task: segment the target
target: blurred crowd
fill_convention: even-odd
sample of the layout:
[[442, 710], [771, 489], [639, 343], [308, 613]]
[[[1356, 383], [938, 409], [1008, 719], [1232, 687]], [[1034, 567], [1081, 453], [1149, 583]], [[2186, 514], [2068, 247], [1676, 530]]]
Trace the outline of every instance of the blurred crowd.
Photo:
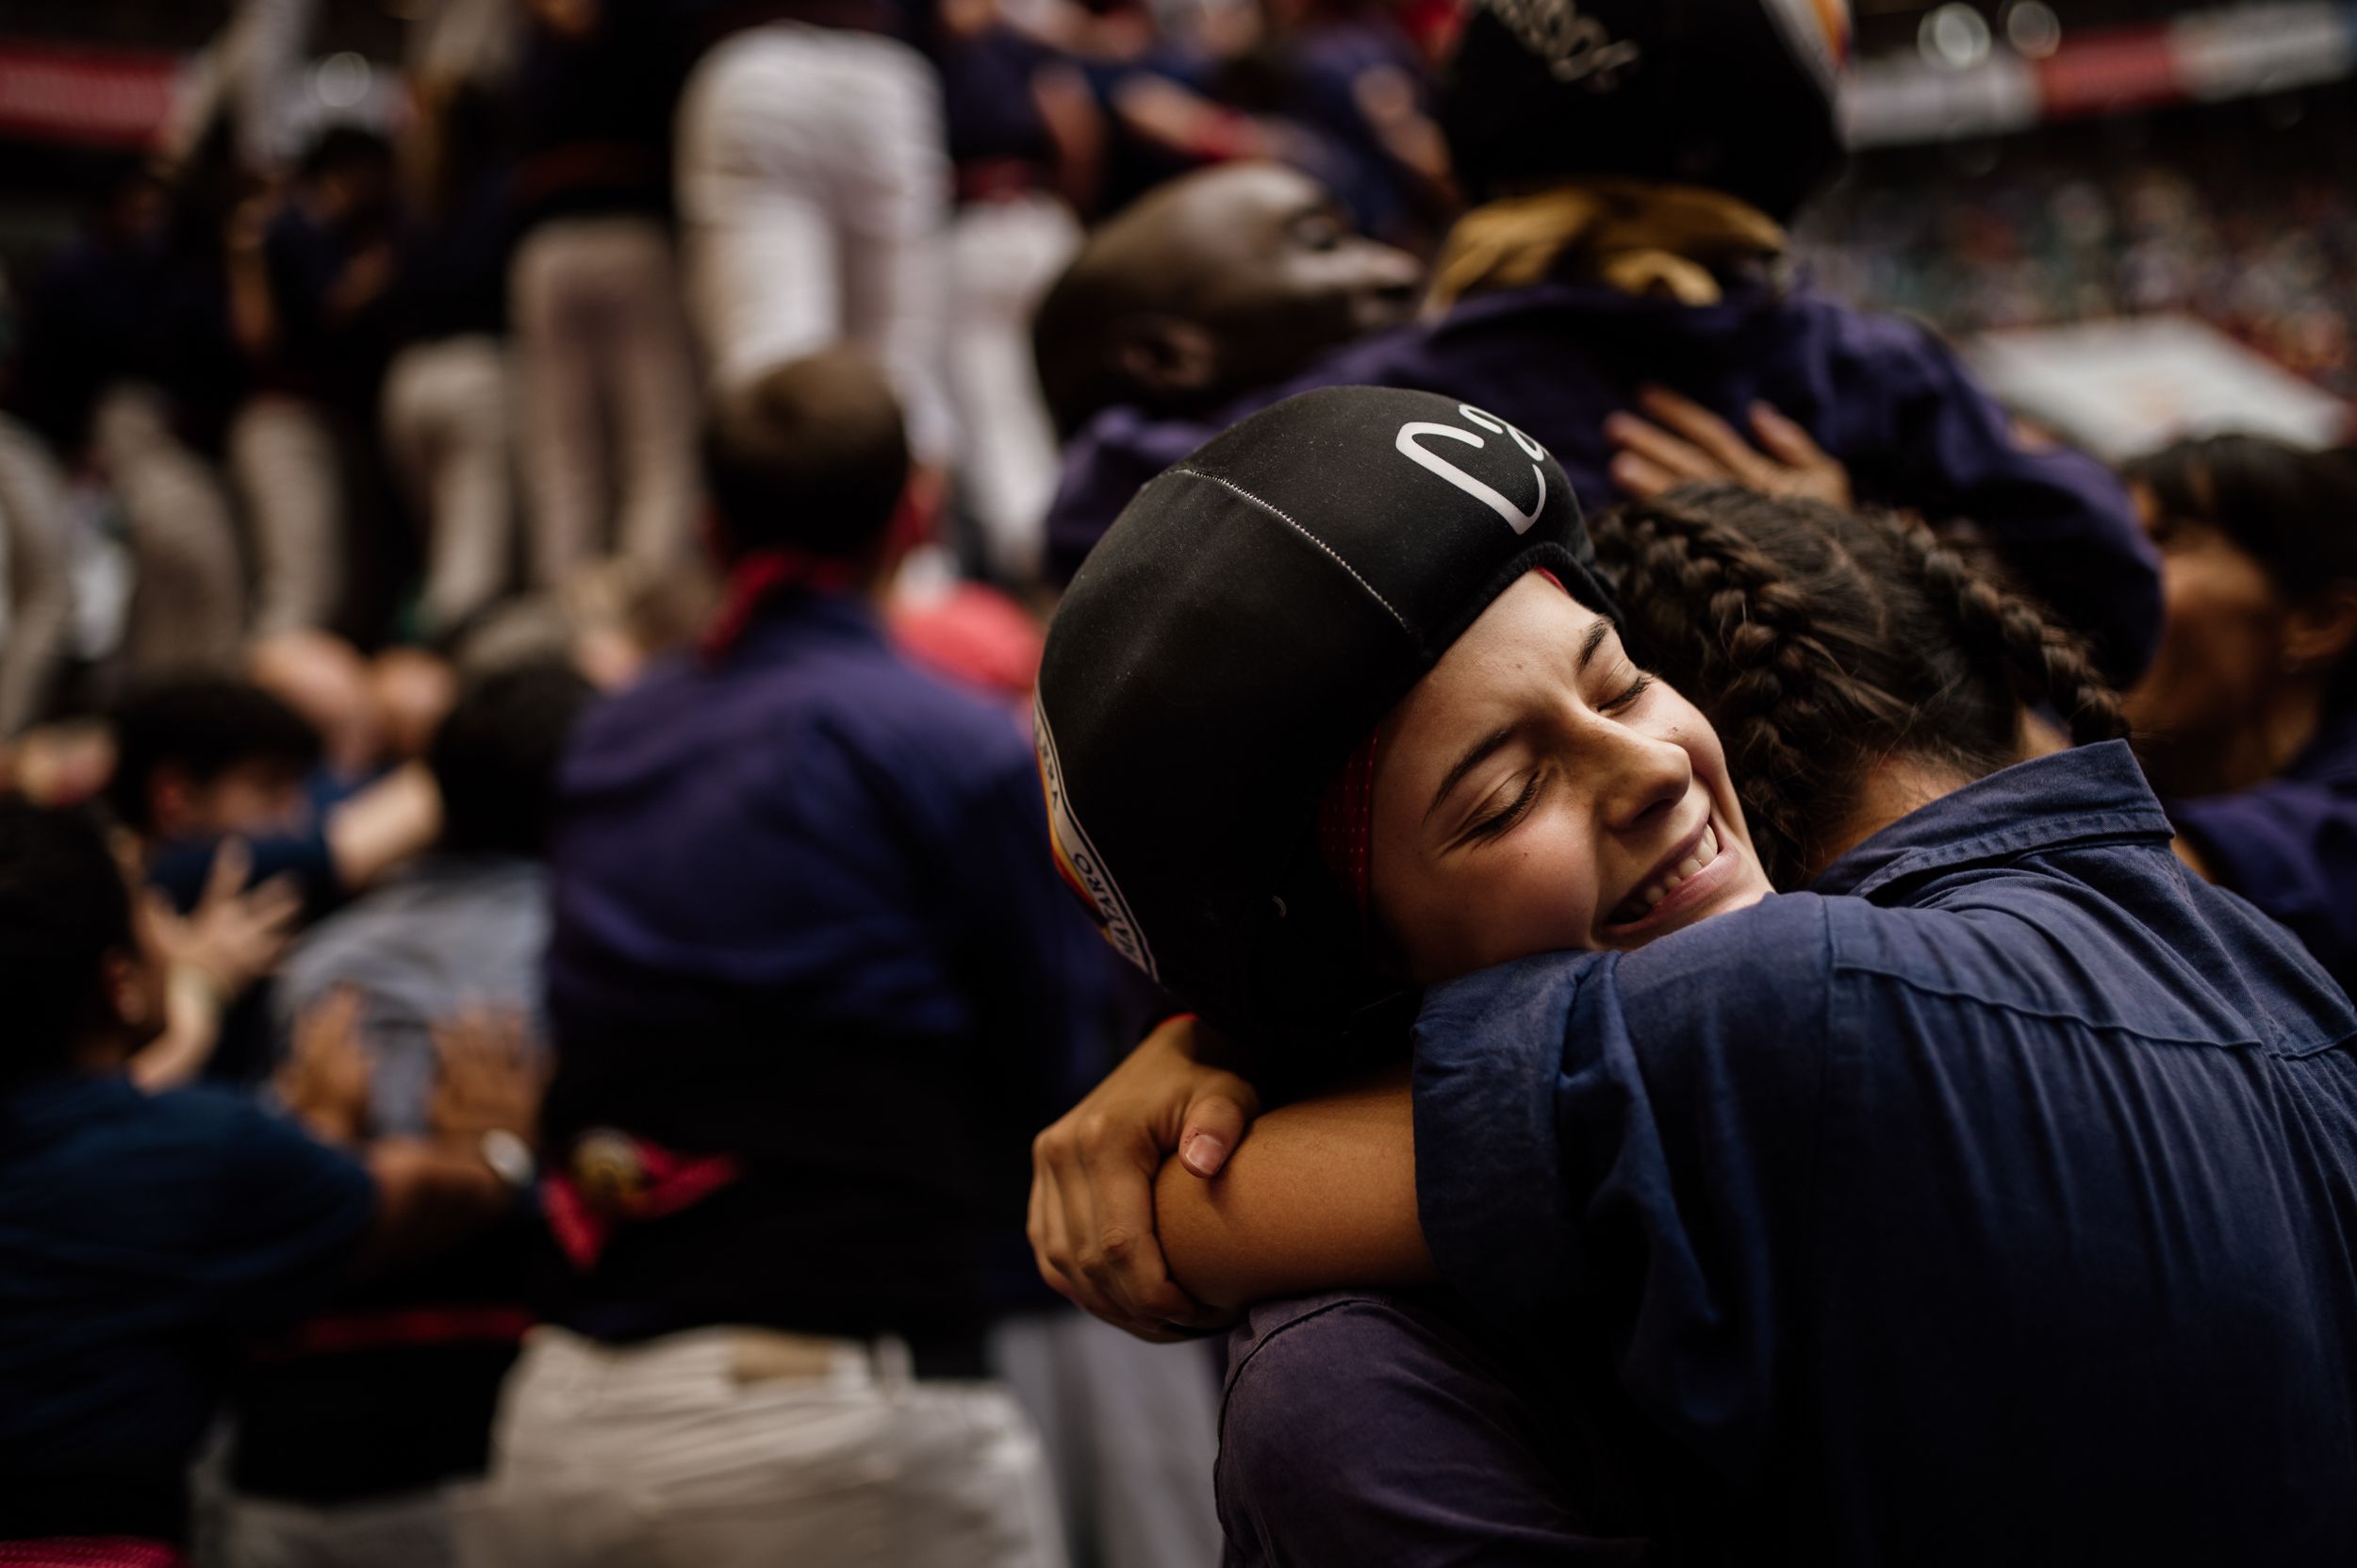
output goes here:
[[[2255, 113], [2246, 106], [2206, 107], [2167, 113], [2125, 139], [2116, 126], [2064, 128], [2031, 140], [1869, 155], [1814, 215], [1805, 237], [1822, 286], [1863, 302], [1918, 313], [1956, 334], [2172, 311], [2193, 313], [2344, 399], [2357, 391], [2357, 212], [2344, 174], [2357, 140], [2347, 92], [2332, 92], [2313, 107], [2293, 100]], [[1939, 201], [1920, 199], [1925, 180], [1938, 182]]]
[[[2357, 559], [2340, 534], [2357, 470], [2287, 449], [2189, 448], [2123, 478], [2019, 433], [1928, 335], [1808, 301], [1698, 404], [1649, 388], [1722, 351], [1713, 314], [1787, 299], [1786, 221], [1833, 150], [1768, 138], [1739, 190], [1650, 194], [1665, 169], [1595, 170], [1559, 190], [1495, 135], [1476, 182], [1442, 136], [1440, 75], [1454, 8], [1423, 0], [447, 0], [421, 12], [395, 117], [260, 135], [234, 95], [92, 190], [83, 231], [14, 284], [0, 415], [7, 638], [0, 658], [0, 964], [32, 1041], [0, 1063], [0, 1217], [40, 1212], [12, 1258], [24, 1339], [0, 1345], [0, 1539], [96, 1536], [239, 1564], [595, 1561], [660, 1510], [699, 1563], [808, 1528], [815, 1561], [1209, 1563], [1218, 1377], [1204, 1354], [1128, 1341], [1048, 1295], [1021, 1243], [1025, 1147], [1153, 1021], [1156, 999], [1094, 939], [1044, 849], [1028, 703], [1054, 597], [1137, 486], [1246, 407], [1309, 377], [1425, 386], [1505, 411], [1555, 452], [1589, 506], [1705, 478], [1968, 517], [2132, 679], [2163, 649], [2142, 700], [2171, 796], [2225, 801], [2292, 776], [2326, 836], [2346, 834]], [[2356, 391], [2357, 211], [2334, 178], [2293, 166], [2229, 186], [2160, 153], [2114, 173], [2015, 167], [1937, 204], [1893, 186], [1845, 187], [1805, 235], [1824, 289], [1968, 328], [2183, 306], [2215, 317], [2326, 387]], [[2297, 848], [2235, 881], [2347, 979], [2357, 932], [2337, 866]], [[2215, 619], [2162, 640], [2158, 562], [2204, 553]], [[2222, 875], [2287, 817], [2188, 811]], [[2340, 596], [2296, 668], [2265, 640], [2319, 582]], [[828, 1553], [931, 1539], [943, 1556]], [[153, 1111], [204, 1083], [204, 1114]], [[974, 1549], [993, 1530], [1051, 1550]]]
[[[304, 78], [247, 58], [301, 7], [246, 6], [219, 53], [257, 78], [177, 132], [172, 157], [126, 163], [91, 197], [83, 235], [18, 281], [6, 393], [13, 616], [0, 729], [21, 730], [81, 662], [104, 660], [127, 676], [198, 661], [228, 668], [246, 639], [327, 630], [371, 649], [391, 638], [450, 652], [535, 615], [599, 639], [614, 668], [695, 621], [700, 599], [695, 415], [701, 398], [844, 334], [883, 356], [945, 504], [932, 525], [955, 571], [1020, 588], [1035, 580], [1056, 449], [1031, 367], [1030, 312], [1081, 241], [1082, 225], [1177, 171], [1270, 157], [1313, 173], [1362, 230], [1425, 241], [1445, 222], [1449, 177], [1428, 113], [1428, 57], [1408, 24], [1378, 5], [1081, 8], [1071, 4], [823, 7], [455, 0], [420, 22], [395, 131], [332, 122], [295, 138], [263, 100], [305, 93]], [[111, 607], [87, 566], [109, 540], [128, 555]]]

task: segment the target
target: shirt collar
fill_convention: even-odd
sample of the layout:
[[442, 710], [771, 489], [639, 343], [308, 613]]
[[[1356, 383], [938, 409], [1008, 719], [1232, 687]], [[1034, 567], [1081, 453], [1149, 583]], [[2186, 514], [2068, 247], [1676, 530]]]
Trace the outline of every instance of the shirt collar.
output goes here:
[[818, 642], [850, 641], [882, 647], [886, 640], [880, 615], [865, 595], [851, 593], [794, 591], [760, 610], [744, 629], [739, 644], [726, 663], [766, 662]]
[[2012, 859], [2039, 850], [2134, 838], [2166, 844], [2174, 833], [2126, 741], [2110, 741], [2058, 752], [2000, 770], [1920, 808], [1851, 850], [1809, 885], [1814, 893], [1865, 897], [1901, 879]]
[[2326, 717], [2313, 741], [2285, 771], [2285, 777], [2330, 784], [2357, 784], [2357, 709]]

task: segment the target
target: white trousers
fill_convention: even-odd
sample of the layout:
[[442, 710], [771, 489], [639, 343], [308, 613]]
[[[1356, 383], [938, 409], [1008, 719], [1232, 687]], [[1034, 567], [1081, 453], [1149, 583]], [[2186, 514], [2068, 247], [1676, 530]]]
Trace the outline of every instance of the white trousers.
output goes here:
[[36, 434], [14, 421], [0, 416], [0, 545], [5, 545], [5, 625], [0, 625], [0, 744], [34, 719], [51, 676], [70, 646], [74, 600], [69, 556], [71, 525], [65, 477]]
[[920, 463], [945, 463], [952, 456], [954, 421], [944, 387], [946, 287], [943, 252], [951, 185], [938, 77], [925, 58], [897, 41], [864, 33], [781, 23], [738, 33], [706, 54], [688, 79], [678, 120], [678, 181], [690, 314], [716, 388], [726, 392], [783, 364], [846, 338], [870, 350], [882, 365], [902, 405], [912, 452]]
[[696, 470], [697, 401], [692, 355], [680, 305], [677, 271], [668, 236], [651, 218], [616, 216], [549, 221], [535, 226], [519, 247], [510, 271], [513, 343], [522, 406], [523, 467], [531, 521], [531, 565], [534, 586], [555, 589], [592, 559], [610, 552], [662, 573], [691, 555], [700, 485]]
[[219, 1535], [201, 1543], [196, 1559], [206, 1568], [449, 1568], [457, 1560], [452, 1521], [455, 1501], [472, 1494], [469, 1483], [454, 1483], [447, 1488], [334, 1506], [310, 1506], [240, 1495], [226, 1496], [220, 1506]]
[[1010, 1395], [998, 1383], [915, 1381], [864, 1346], [845, 1344], [815, 1373], [770, 1377], [745, 1347], [757, 1329], [700, 1329], [633, 1346], [607, 1347], [554, 1329], [536, 1329], [503, 1391], [494, 1431], [491, 1475], [459, 1519], [462, 1562], [479, 1568], [1059, 1568], [1064, 1556], [1040, 1444]]
[[122, 506], [130, 538], [136, 576], [121, 645], [121, 662], [133, 679], [195, 667], [226, 669], [238, 660], [245, 601], [243, 571], [227, 496], [213, 469], [179, 440], [173, 431], [161, 395], [147, 388], [127, 384], [108, 390], [92, 413], [92, 451]]
[[323, 413], [307, 400], [266, 391], [246, 400], [227, 432], [229, 463], [250, 525], [256, 581], [251, 632], [255, 637], [325, 626], [334, 619], [343, 587], [345, 556], [342, 479], [334, 434]]
[[994, 571], [1011, 584], [1030, 584], [1040, 573], [1046, 517], [1059, 476], [1059, 448], [1038, 379], [1030, 328], [1040, 300], [1080, 248], [1083, 232], [1068, 207], [1050, 194], [1036, 192], [1014, 200], [978, 203], [961, 209], [952, 227], [950, 272], [953, 306], [948, 350], [949, 383], [959, 421], [958, 473], [961, 494], [981, 528]]
[[1219, 1341], [1151, 1345], [1075, 1310], [1063, 1309], [1004, 1321], [991, 1334], [991, 1359], [1042, 1434], [1054, 1472], [1066, 1541], [1074, 1543], [1074, 1559], [1103, 1568], [1213, 1568], [1222, 1559], [1223, 1539], [1214, 1498], [1213, 1475], [1218, 1444]]
[[382, 399], [383, 437], [387, 458], [424, 525], [426, 577], [420, 613], [430, 632], [440, 632], [489, 602], [508, 587], [515, 504], [512, 397], [507, 357], [498, 338], [470, 335], [412, 344], [395, 356], [387, 370]]

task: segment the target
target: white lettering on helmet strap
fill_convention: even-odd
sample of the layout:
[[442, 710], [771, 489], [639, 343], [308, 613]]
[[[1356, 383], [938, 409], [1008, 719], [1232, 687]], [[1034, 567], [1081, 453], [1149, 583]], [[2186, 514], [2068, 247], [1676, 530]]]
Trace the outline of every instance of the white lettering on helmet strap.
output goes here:
[[1420, 443], [1418, 437], [1439, 437], [1480, 448], [1487, 446], [1483, 437], [1465, 430], [1431, 421], [1411, 421], [1402, 426], [1395, 438], [1396, 449], [1419, 465], [1492, 508], [1518, 536], [1527, 532], [1545, 506], [1548, 486], [1541, 462], [1546, 455], [1545, 450], [1517, 428], [1467, 404], [1459, 404], [1459, 414], [1485, 430], [1508, 436], [1525, 454], [1533, 458], [1532, 470], [1538, 485], [1538, 495], [1527, 512], [1519, 508], [1501, 492]]
[[1620, 86], [1621, 74], [1635, 67], [1642, 57], [1640, 45], [1630, 40], [1614, 40], [1601, 21], [1581, 14], [1575, 0], [1481, 0], [1525, 49], [1545, 62], [1551, 74], [1559, 82], [1583, 84], [1593, 92], [1608, 92]]
[[1034, 718], [1037, 757], [1047, 805], [1051, 849], [1060, 875], [1088, 906], [1107, 942], [1125, 958], [1159, 982], [1162, 978], [1146, 937], [1126, 899], [1073, 812], [1042, 700], [1035, 693]]

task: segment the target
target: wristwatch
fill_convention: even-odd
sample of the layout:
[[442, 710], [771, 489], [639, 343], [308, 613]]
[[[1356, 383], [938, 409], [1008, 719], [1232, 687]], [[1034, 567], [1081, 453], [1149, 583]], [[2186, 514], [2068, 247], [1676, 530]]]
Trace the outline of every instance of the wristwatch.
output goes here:
[[530, 1147], [520, 1136], [506, 1129], [493, 1129], [483, 1133], [479, 1145], [480, 1156], [487, 1166], [508, 1185], [519, 1190], [528, 1190], [537, 1181], [537, 1162]]

